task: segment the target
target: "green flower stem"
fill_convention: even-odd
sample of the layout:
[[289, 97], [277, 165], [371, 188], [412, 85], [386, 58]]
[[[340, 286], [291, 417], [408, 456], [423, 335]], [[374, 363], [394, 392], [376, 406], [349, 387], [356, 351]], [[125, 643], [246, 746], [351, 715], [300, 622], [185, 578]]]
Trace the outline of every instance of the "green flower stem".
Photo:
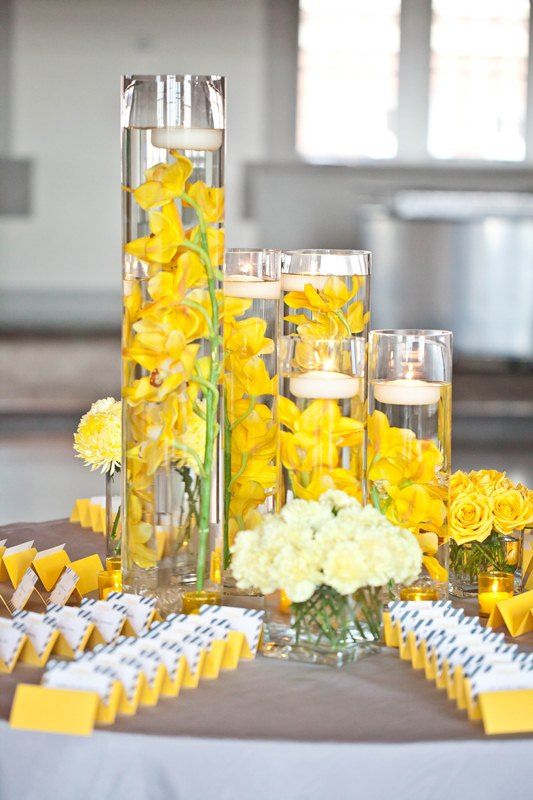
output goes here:
[[114, 555], [120, 555], [121, 543], [120, 537], [117, 536], [118, 530], [118, 526], [121, 514], [121, 510], [120, 505], [113, 521], [112, 531], [111, 529], [110, 538], [111, 540], [116, 542], [114, 548]]
[[224, 480], [225, 484], [224, 491], [224, 529], [223, 552], [223, 565], [224, 569], [228, 568], [230, 562], [229, 539], [229, 509], [231, 498], [230, 484], [231, 468], [231, 435], [232, 427], [230, 423], [227, 411], [227, 396], [226, 398], [224, 420]]
[[204, 264], [211, 307], [211, 326], [209, 339], [210, 347], [209, 375], [207, 380], [195, 375], [190, 379], [205, 388], [206, 411], [205, 409], [206, 435], [203, 469], [205, 477], [202, 478], [200, 490], [198, 529], [197, 580], [197, 592], [202, 591], [204, 586], [206, 561], [210, 531], [211, 489], [215, 438], [217, 434], [217, 414], [219, 393], [217, 388], [220, 371], [219, 352], [221, 341], [219, 326], [219, 312], [216, 294], [216, 271], [211, 263], [205, 218], [201, 207], [184, 192], [180, 198], [194, 209], [197, 215], [202, 247], [189, 242], [185, 246], [198, 254]]
[[206, 474], [205, 476], [204, 466], [199, 456], [194, 449], [178, 441], [174, 441], [173, 446], [176, 450], [180, 450], [191, 456], [194, 460], [198, 468], [200, 476], [205, 480]]

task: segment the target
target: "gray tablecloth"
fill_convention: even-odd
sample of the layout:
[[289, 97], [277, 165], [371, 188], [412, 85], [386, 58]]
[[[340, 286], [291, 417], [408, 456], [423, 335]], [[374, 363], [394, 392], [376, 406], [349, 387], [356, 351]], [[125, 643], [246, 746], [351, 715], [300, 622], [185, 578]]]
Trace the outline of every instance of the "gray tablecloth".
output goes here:
[[[212, 682], [202, 682], [198, 690], [183, 690], [178, 699], [162, 699], [155, 709], [142, 708], [134, 718], [120, 718], [112, 728], [98, 731], [89, 739], [12, 731], [5, 721], [0, 721], [0, 800], [82, 800], [99, 797], [117, 800], [277, 800], [341, 800], [352, 798], [370, 800], [440, 800], [480, 795], [484, 800], [533, 799], [533, 739], [526, 737], [487, 738], [439, 691], [389, 649], [337, 671], [326, 667], [279, 662], [261, 657]], [[103, 538], [62, 521], [35, 525], [19, 525], [0, 527], [0, 538], [7, 537], [10, 544], [33, 537], [39, 549], [64, 541], [72, 558], [102, 549]], [[39, 682], [41, 670], [19, 665], [11, 676], [0, 676], [0, 717], [7, 720], [16, 682]], [[532, 636], [518, 640], [525, 649], [531, 649]]]

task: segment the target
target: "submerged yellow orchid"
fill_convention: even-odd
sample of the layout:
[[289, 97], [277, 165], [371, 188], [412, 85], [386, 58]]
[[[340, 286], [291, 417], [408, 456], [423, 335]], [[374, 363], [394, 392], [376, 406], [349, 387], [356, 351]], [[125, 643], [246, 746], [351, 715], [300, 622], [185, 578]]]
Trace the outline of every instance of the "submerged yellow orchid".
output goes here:
[[133, 195], [138, 205], [147, 210], [169, 203], [174, 199], [180, 196], [185, 190], [185, 183], [192, 172], [193, 166], [190, 160], [174, 150], [175, 163], [160, 163], [145, 171], [146, 182], [133, 191]]
[[360, 289], [363, 280], [353, 276], [351, 291], [344, 278], [332, 276], [326, 282], [322, 289], [317, 289], [311, 284], [305, 284], [303, 291], [288, 292], [284, 299], [286, 305], [292, 309], [309, 312], [310, 316], [303, 314], [289, 315], [284, 318], [297, 326], [298, 334], [304, 338], [317, 339], [343, 338], [363, 331], [369, 319], [369, 312], [365, 312], [363, 301], [354, 300]]

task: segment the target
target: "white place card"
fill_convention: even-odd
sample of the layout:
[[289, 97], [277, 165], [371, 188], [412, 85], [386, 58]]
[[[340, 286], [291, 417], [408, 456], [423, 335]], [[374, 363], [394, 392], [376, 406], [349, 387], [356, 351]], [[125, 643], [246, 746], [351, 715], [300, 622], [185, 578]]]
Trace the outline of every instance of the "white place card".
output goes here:
[[81, 608], [70, 607], [57, 605], [51, 605], [47, 607], [45, 618], [52, 621], [63, 636], [72, 650], [75, 651], [79, 648], [89, 628], [92, 624], [91, 615], [86, 611]]
[[137, 660], [141, 663], [144, 674], [148, 682], [152, 688], [156, 679], [159, 667], [162, 663], [162, 659], [156, 649], [146, 647], [147, 643], [142, 640], [131, 637], [125, 637], [117, 643], [115, 650], [122, 656], [130, 656]]
[[125, 607], [117, 604], [110, 604], [106, 601], [101, 601], [87, 598], [82, 601], [81, 608], [89, 611], [93, 622], [107, 644], [112, 642], [119, 636], [127, 616], [127, 611]]
[[147, 629], [152, 618], [156, 603], [155, 597], [145, 597], [128, 593], [112, 592], [107, 596], [106, 601], [113, 606], [126, 607], [127, 618], [132, 626], [137, 636], [141, 636]]
[[21, 610], [25, 607], [35, 588], [38, 578], [37, 574], [29, 567], [28, 567], [15, 591], [8, 602], [9, 607], [12, 612]]
[[471, 692], [473, 697], [486, 692], [493, 692], [522, 689], [533, 689], [533, 670], [521, 670], [512, 665], [499, 665], [498, 668], [494, 667], [489, 667], [486, 671], [477, 673], [470, 678]]
[[52, 688], [96, 692], [107, 705], [109, 701], [115, 677], [111, 670], [97, 664], [73, 662], [50, 662], [50, 666], [43, 675], [42, 684]]
[[170, 624], [166, 621], [161, 623], [157, 623], [146, 636], [146, 641], [154, 641], [154, 646], [158, 646], [156, 642], [167, 642], [179, 645], [187, 662], [189, 670], [192, 675], [196, 674], [199, 664], [201, 653], [210, 647], [210, 640], [193, 632], [191, 633], [185, 633], [178, 628], [172, 628]]
[[79, 660], [83, 663], [88, 662], [100, 666], [107, 667], [116, 675], [116, 679], [121, 683], [130, 702], [134, 699], [140, 677], [143, 671], [143, 665], [139, 660], [132, 657], [120, 656], [119, 652], [115, 649], [108, 649], [107, 646], [98, 646], [93, 652], [83, 654]]
[[6, 546], [5, 545], [7, 541], [7, 539], [2, 539], [4, 540], [0, 540], [0, 547]]
[[55, 626], [42, 615], [35, 612], [21, 611], [15, 613], [14, 619], [22, 625], [38, 656], [41, 657], [45, 652], [56, 629]]
[[255, 654], [257, 649], [262, 629], [263, 620], [266, 613], [262, 610], [242, 608], [231, 606], [215, 606], [205, 605], [200, 608], [200, 616], [209, 620], [214, 619], [221, 619], [228, 622], [231, 629], [242, 633], [245, 635], [250, 651]]
[[13, 660], [16, 656], [21, 642], [25, 635], [24, 626], [15, 620], [0, 618], [0, 657], [8, 667], [12, 664]]
[[49, 603], [60, 606], [64, 606], [67, 602], [75, 588], [79, 580], [79, 576], [71, 567], [67, 566], [64, 570], [49, 597]]

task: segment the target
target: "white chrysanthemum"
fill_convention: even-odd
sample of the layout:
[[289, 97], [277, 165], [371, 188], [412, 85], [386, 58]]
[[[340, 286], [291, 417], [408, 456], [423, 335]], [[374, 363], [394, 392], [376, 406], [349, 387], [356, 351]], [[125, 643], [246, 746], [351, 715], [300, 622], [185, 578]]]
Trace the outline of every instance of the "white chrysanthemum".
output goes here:
[[304, 527], [310, 527], [314, 530], [319, 530], [322, 525], [330, 519], [332, 515], [330, 507], [325, 506], [316, 501], [308, 501], [301, 499], [293, 499], [286, 504], [280, 513], [281, 518], [287, 523]]
[[349, 508], [361, 508], [359, 501], [355, 498], [340, 490], [333, 489], [329, 489], [319, 497], [319, 504], [323, 505], [329, 508], [332, 512], [337, 513], [342, 509]]
[[361, 556], [360, 549], [355, 541], [346, 541], [337, 544], [330, 552], [327, 557], [324, 566], [323, 582], [330, 586], [343, 595], [351, 594], [363, 586], [368, 585], [367, 574], [367, 563]]

